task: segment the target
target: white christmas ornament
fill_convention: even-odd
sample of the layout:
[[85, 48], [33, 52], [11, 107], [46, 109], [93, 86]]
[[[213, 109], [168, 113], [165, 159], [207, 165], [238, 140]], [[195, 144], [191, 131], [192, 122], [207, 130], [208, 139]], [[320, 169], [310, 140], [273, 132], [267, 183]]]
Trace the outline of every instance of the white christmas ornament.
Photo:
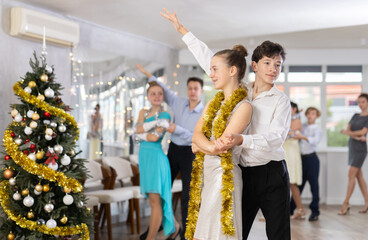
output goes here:
[[54, 92], [49, 86], [44, 92], [45, 96], [49, 98], [53, 98], [54, 96]]
[[19, 145], [23, 143], [21, 142], [23, 142], [21, 138], [16, 138], [15, 141], [16, 144]]
[[38, 125], [37, 122], [33, 121], [30, 123], [30, 127], [34, 129], [35, 127], [36, 129]]
[[54, 163], [51, 162], [48, 166], [49, 167], [55, 171], [58, 169], [58, 164], [56, 162]]
[[32, 134], [32, 128], [31, 128], [27, 126], [26, 128], [25, 126], [24, 132], [27, 136], [28, 135]]
[[39, 195], [43, 192], [38, 192], [35, 188], [34, 193], [35, 195]]
[[14, 109], [11, 111], [11, 114], [14, 118], [19, 112], [15, 109]]
[[53, 71], [52, 67], [51, 67], [47, 65], [46, 66], [45, 68], [48, 73], [52, 73]]
[[51, 203], [47, 203], [46, 205], [45, 203], [44, 210], [49, 213], [53, 211], [54, 209], [54, 205]]
[[52, 219], [51, 219], [46, 222], [46, 226], [49, 228], [53, 228], [52, 229], [56, 227], [57, 225], [56, 221]]
[[26, 92], [30, 94], [31, 94], [32, 90], [31, 88], [27, 86], [27, 87], [24, 88], [25, 92]]
[[13, 199], [17, 201], [21, 199], [21, 195], [17, 190], [17, 192], [13, 194]]
[[58, 144], [53, 147], [55, 152], [61, 154], [63, 151], [63, 147], [59, 144]]
[[32, 118], [32, 117], [34, 113], [34, 111], [30, 110], [27, 111], [27, 116], [28, 118]]
[[12, 178], [9, 179], [9, 184], [13, 186], [16, 185], [16, 177]]
[[26, 207], [30, 207], [33, 206], [34, 202], [34, 198], [28, 195], [27, 197], [23, 199], [23, 203]]
[[60, 161], [62, 165], [66, 166], [70, 164], [71, 162], [71, 158], [67, 155], [65, 154], [61, 159]]
[[16, 114], [18, 115], [15, 115], [14, 120], [19, 123], [20, 122], [24, 119], [23, 118], [20, 114]]
[[45, 139], [48, 141], [52, 140], [52, 136], [50, 135], [45, 134]]
[[29, 158], [34, 161], [36, 161], [36, 157], [35, 153], [31, 153], [28, 155], [28, 159]]
[[45, 132], [47, 135], [52, 135], [53, 134], [53, 130], [51, 128], [47, 128]]
[[63, 201], [65, 205], [71, 205], [74, 201], [73, 197], [70, 195], [67, 194], [63, 197]]
[[57, 128], [57, 123], [53, 122], [52, 123], [51, 121], [50, 126], [55, 128], [56, 126]]
[[50, 120], [43, 120], [43, 123], [47, 125], [49, 125], [50, 124]]
[[66, 126], [62, 124], [58, 127], [59, 132], [65, 132], [66, 130]]

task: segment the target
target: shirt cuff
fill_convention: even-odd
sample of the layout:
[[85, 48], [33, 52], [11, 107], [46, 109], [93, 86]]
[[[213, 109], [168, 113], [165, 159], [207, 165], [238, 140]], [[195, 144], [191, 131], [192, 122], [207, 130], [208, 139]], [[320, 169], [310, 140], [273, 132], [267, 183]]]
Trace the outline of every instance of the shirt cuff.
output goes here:
[[182, 37], [182, 41], [183, 41], [187, 44], [188, 44], [192, 41], [196, 39], [196, 38], [193, 33], [189, 32], [188, 32]]
[[253, 138], [249, 135], [242, 135], [243, 139], [243, 141], [241, 145], [239, 145], [243, 148], [250, 149], [254, 149], [254, 145]]
[[157, 81], [157, 78], [156, 77], [152, 75], [148, 80], [148, 82]]

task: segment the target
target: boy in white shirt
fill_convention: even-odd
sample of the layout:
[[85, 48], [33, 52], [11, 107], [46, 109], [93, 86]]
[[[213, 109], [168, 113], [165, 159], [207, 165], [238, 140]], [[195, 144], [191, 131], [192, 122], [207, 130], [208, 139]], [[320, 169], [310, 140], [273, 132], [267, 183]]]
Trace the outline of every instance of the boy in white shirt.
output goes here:
[[[314, 107], [308, 107], [305, 113], [309, 123], [303, 124], [302, 129], [302, 135], [297, 135], [293, 138], [301, 139], [300, 146], [302, 157], [302, 166], [303, 176], [302, 183], [299, 187], [301, 195], [304, 188], [306, 182], [308, 181], [310, 185], [312, 194], [312, 201], [310, 205], [311, 213], [309, 217], [309, 221], [317, 221], [320, 213], [319, 210], [319, 183], [318, 181], [320, 165], [320, 161], [316, 153], [317, 147], [321, 139], [322, 133], [319, 125], [315, 123], [316, 119], [321, 115], [320, 111]], [[294, 202], [292, 199], [291, 204], [291, 215], [296, 208]]]
[[[234, 134], [224, 136], [216, 140], [218, 147], [224, 151], [238, 144], [243, 147], [242, 157], [240, 165], [243, 173], [243, 239], [247, 239], [256, 214], [260, 208], [266, 220], [266, 231], [269, 240], [290, 240], [290, 194], [289, 179], [285, 161], [285, 154], [282, 145], [286, 138], [291, 123], [291, 110], [289, 98], [277, 89], [274, 83], [278, 78], [285, 56], [284, 49], [278, 44], [267, 41], [256, 48], [252, 56], [252, 67], [255, 73], [255, 82], [247, 85], [248, 91], [248, 100], [252, 103], [253, 113], [248, 135]], [[183, 40], [206, 73], [210, 75], [210, 61], [213, 55], [212, 51], [183, 26], [177, 18], [176, 13], [172, 14], [164, 9], [165, 13], [160, 14], [171, 21], [177, 31], [183, 35]]]

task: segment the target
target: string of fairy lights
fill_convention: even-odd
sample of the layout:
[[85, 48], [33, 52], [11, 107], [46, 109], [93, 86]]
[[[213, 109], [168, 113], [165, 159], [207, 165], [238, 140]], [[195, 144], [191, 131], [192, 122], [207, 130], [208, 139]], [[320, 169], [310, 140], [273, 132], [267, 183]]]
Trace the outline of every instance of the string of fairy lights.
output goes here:
[[[139, 111], [143, 107], [147, 108], [149, 105], [146, 95], [146, 82], [142, 74], [134, 67], [127, 66], [126, 62], [123, 62], [107, 73], [96, 72], [89, 62], [85, 62], [80, 59], [71, 51], [69, 55], [72, 71], [72, 83], [69, 92], [75, 99], [75, 104], [73, 107], [77, 116], [78, 125], [81, 130], [81, 136], [84, 136], [83, 132], [88, 131], [89, 117], [92, 113], [95, 104], [99, 103], [101, 106], [101, 113], [104, 119], [104, 132], [110, 132], [112, 137], [104, 138], [104, 144], [113, 144], [120, 141], [124, 147], [128, 147], [128, 141], [122, 141], [125, 137], [134, 133], [133, 127]], [[159, 77], [158, 80], [163, 82], [178, 95], [180, 86], [178, 79], [178, 72], [180, 68], [180, 64], [175, 64], [175, 70], [171, 73], [167, 73], [168, 78], [171, 80], [171, 84], [167, 83], [166, 76]], [[114, 108], [112, 112], [105, 109], [111, 107], [104, 104], [110, 98], [114, 99]]]

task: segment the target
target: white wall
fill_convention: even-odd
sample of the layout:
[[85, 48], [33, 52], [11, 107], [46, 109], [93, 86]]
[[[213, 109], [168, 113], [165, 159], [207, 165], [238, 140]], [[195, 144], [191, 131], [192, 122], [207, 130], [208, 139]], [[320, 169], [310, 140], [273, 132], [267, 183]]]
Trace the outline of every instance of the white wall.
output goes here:
[[[27, 40], [9, 36], [10, 20], [10, 10], [12, 7], [19, 6], [50, 14], [62, 18], [66, 17], [15, 1], [7, 0], [1, 0], [0, 5], [1, 26], [0, 33], [0, 55], [2, 59], [0, 66], [1, 85], [0, 92], [1, 99], [0, 110], [3, 114], [0, 114], [0, 132], [2, 135], [7, 126], [12, 120], [9, 114], [10, 110], [9, 105], [13, 103], [19, 103], [17, 97], [13, 94], [12, 87], [27, 71], [31, 71], [29, 64], [29, 60], [34, 51], [41, 53], [41, 42]], [[79, 46], [96, 50], [118, 54], [126, 57], [144, 61], [158, 63], [166, 68], [167, 72], [173, 72], [178, 61], [178, 51], [164, 44], [137, 36], [109, 29], [77, 19], [68, 19], [80, 23], [80, 41]], [[70, 48], [55, 46], [48, 44], [47, 49], [48, 54], [47, 61], [49, 65], [54, 65], [57, 81], [63, 85], [64, 89], [62, 98], [66, 104], [75, 105], [74, 98], [68, 92], [72, 85], [71, 74], [71, 64], [69, 56]]]

